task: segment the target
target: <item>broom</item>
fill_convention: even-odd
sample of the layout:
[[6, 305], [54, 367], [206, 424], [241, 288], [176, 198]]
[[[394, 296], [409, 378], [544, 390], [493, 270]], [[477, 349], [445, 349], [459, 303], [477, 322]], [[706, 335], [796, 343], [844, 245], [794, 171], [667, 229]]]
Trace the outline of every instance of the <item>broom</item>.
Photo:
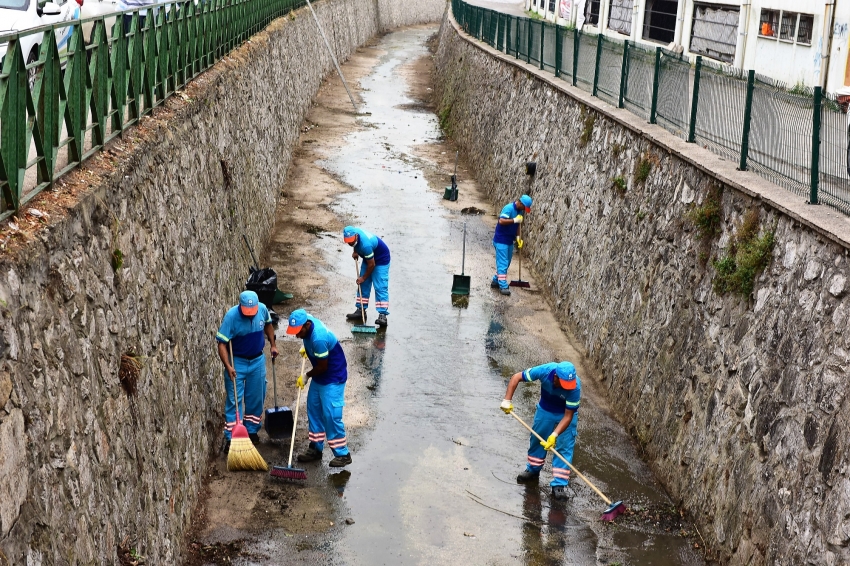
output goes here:
[[[351, 328], [353, 333], [371, 334], [377, 334], [377, 329], [373, 326], [367, 326], [365, 323], [365, 310], [361, 302], [360, 307], [363, 325], [355, 325]], [[357, 259], [355, 259], [356, 273], [356, 277], [359, 278], [359, 263]], [[358, 294], [362, 301], [362, 292], [360, 284], [358, 282]]]
[[[610, 522], [628, 510], [622, 501], [612, 502], [587, 478], [582, 474], [565, 458], [553, 448], [550, 448], [552, 452], [567, 464], [570, 469], [574, 472], [604, 500], [609, 505], [601, 516], [601, 520]], [[541, 442], [546, 442], [543, 438], [526, 423], [513, 411], [509, 412], [513, 416]]]
[[[239, 403], [236, 383], [235, 379], [232, 379], [233, 383], [236, 415], [236, 424], [231, 433], [231, 444], [228, 452], [227, 467], [228, 471], [253, 470], [268, 471], [268, 466], [251, 441], [246, 429], [241, 420], [239, 412]], [[229, 342], [231, 363], [234, 364], [234, 358], [232, 350], [232, 341]]]
[[[294, 423], [291, 441], [288, 463], [287, 467], [279, 466], [274, 466], [270, 472], [270, 476], [275, 478], [282, 479], [307, 480], [306, 470], [292, 467], [292, 462], [295, 438], [295, 431], [297, 427], [297, 418], [300, 404], [301, 388], [298, 388], [298, 394], [295, 409]], [[300, 375], [303, 376], [304, 374], [305, 363], [306, 359], [302, 357], [301, 371]]]
[[[509, 286], [514, 287], [526, 288], [530, 288], [530, 283], [522, 280], [521, 272], [522, 262], [522, 248], [520, 247], [518, 251], [519, 257], [519, 279], [510, 281]], [[521, 241], [522, 230], [522, 226], [520, 223], [518, 236]]]

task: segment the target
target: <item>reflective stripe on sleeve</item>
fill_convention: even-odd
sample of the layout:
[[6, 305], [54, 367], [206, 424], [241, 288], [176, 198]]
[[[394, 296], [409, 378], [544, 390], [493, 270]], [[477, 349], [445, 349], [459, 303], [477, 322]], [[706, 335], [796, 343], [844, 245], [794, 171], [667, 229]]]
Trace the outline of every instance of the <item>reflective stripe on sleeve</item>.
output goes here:
[[522, 379], [527, 382], [531, 382], [532, 380], [529, 374], [529, 372], [528, 370], [524, 370], [522, 373]]
[[225, 343], [229, 342], [230, 339], [222, 333], [218, 332], [216, 335], [216, 339], [221, 342]]

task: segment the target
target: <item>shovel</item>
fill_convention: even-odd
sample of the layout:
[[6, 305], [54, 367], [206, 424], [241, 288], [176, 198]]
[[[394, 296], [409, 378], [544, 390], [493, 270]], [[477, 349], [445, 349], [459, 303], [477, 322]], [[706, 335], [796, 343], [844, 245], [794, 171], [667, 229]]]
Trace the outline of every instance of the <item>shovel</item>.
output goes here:
[[294, 421], [292, 412], [289, 407], [279, 407], [277, 404], [276, 383], [275, 361], [273, 358], [272, 362], [273, 382], [274, 399], [275, 407], [266, 409], [264, 425], [266, 432], [271, 439], [282, 439], [291, 436], [294, 428]]
[[464, 222], [463, 241], [462, 270], [462, 274], [453, 276], [453, 284], [451, 292], [452, 295], [469, 295], [471, 282], [471, 277], [465, 275], [465, 250], [466, 228], [466, 222]]

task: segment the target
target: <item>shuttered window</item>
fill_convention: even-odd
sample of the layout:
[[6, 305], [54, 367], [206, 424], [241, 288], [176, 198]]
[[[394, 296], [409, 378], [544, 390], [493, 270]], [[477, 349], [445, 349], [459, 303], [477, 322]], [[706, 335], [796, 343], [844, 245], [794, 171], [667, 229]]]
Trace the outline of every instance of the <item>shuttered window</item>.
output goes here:
[[631, 35], [632, 25], [633, 0], [611, 0], [608, 28], [626, 35]]
[[740, 14], [739, 7], [722, 6], [696, 3], [694, 7], [693, 24], [690, 45], [690, 52], [709, 57], [729, 64], [734, 62]]

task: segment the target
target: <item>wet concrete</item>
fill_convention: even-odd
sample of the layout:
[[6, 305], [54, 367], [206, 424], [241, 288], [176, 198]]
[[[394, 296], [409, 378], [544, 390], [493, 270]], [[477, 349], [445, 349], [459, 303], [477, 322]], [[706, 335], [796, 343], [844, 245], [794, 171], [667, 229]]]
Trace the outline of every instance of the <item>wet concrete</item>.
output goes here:
[[[306, 126], [302, 148], [278, 215], [278, 226], [266, 257], [297, 296], [280, 313], [303, 306], [322, 319], [343, 341], [350, 368], [345, 414], [354, 461], [346, 470], [329, 472], [327, 465], [309, 465], [306, 485], [279, 484], [260, 474], [227, 474], [219, 458], [194, 543], [201, 545], [245, 540], [236, 563], [269, 564], [702, 564], [699, 536], [678, 513], [639, 456], [639, 450], [611, 414], [600, 394], [599, 377], [556, 322], [531, 273], [522, 272], [533, 287], [503, 298], [488, 287], [494, 267], [491, 240], [496, 212], [459, 164], [460, 200], [454, 204], [441, 199], [455, 151], [441, 136], [436, 116], [427, 106], [430, 60], [425, 43], [436, 27], [422, 26], [393, 32], [357, 54], [343, 67], [368, 115], [352, 116], [339, 80], [329, 79]], [[611, 498], [625, 500], [634, 512], [610, 525], [598, 521], [605, 504], [577, 479], [569, 502], [556, 502], [549, 497], [550, 462], [546, 465], [540, 486], [518, 486], [513, 479], [524, 466], [528, 435], [518, 423], [498, 410], [509, 375], [533, 365], [563, 358], [574, 362], [582, 376], [583, 394], [574, 464]], [[374, 337], [353, 337], [343, 315], [354, 308], [353, 261], [340, 233], [345, 223], [361, 226], [380, 235], [392, 250], [389, 328]], [[298, 342], [283, 337], [278, 344], [285, 355], [278, 367], [283, 403], [292, 404]], [[461, 271], [462, 224], [467, 223], [466, 273], [473, 277], [469, 301], [452, 304], [452, 275]], [[517, 414], [530, 421], [540, 392], [538, 385], [521, 385], [515, 399]], [[285, 460], [288, 447], [266, 441], [260, 450], [274, 464]], [[297, 450], [307, 447], [302, 410]], [[484, 209], [485, 215], [462, 215], [465, 207]], [[509, 277], [516, 279], [516, 260]]]

